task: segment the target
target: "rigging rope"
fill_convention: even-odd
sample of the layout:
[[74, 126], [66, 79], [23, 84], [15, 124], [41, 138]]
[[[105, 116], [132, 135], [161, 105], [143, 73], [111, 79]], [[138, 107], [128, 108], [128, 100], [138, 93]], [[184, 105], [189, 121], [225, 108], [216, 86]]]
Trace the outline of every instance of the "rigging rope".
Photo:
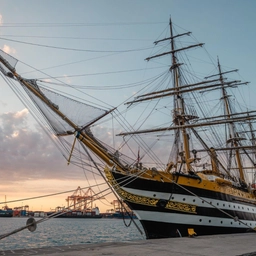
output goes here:
[[[124, 207], [124, 205], [122, 201], [119, 197], [114, 189], [108, 182], [106, 178], [102, 173], [99, 168], [97, 164], [94, 160], [89, 152], [86, 147], [82, 144], [82, 145], [84, 149], [87, 153], [91, 161], [94, 163], [95, 167], [101, 175], [103, 179], [104, 179], [106, 183], [109, 187], [112, 192], [116, 197], [120, 204]], [[131, 220], [134, 224], [138, 230], [141, 234], [142, 236], [143, 232], [142, 231], [137, 224], [130, 215], [128, 211], [127, 212], [127, 213], [129, 216]]]

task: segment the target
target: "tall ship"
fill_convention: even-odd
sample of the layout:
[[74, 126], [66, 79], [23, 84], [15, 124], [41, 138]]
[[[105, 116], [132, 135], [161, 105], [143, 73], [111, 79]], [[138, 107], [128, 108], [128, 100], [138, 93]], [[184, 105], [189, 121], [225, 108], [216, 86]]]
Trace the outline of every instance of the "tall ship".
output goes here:
[[[229, 78], [236, 70], [224, 70], [218, 58], [213, 72], [202, 78], [193, 74], [194, 69], [190, 64], [189, 58], [191, 51], [198, 51], [203, 47], [202, 43], [186, 44], [184, 37], [192, 38], [190, 32], [175, 33], [173, 24], [170, 18], [169, 27], [170, 36], [154, 42], [159, 52], [145, 59], [149, 62], [158, 60], [169, 59], [170, 63], [166, 71], [155, 77], [143, 88], [125, 103], [122, 112], [119, 107], [108, 108], [100, 107], [89, 101], [78, 99], [43, 85], [41, 81], [22, 77], [16, 70], [18, 60], [2, 51], [0, 55], [1, 71], [10, 86], [21, 86], [25, 91], [15, 90], [19, 98], [30, 97], [23, 101], [46, 130], [53, 135], [54, 143], [58, 140], [68, 154], [65, 155], [67, 162], [78, 165], [78, 158], [81, 163], [95, 169], [105, 181], [116, 197], [122, 199], [136, 215], [143, 227], [147, 239], [186, 236], [190, 234], [205, 235], [255, 231], [256, 223], [255, 162], [255, 130], [253, 126], [256, 116], [255, 110], [239, 104], [235, 98], [247, 83]], [[118, 122], [117, 135], [120, 142], [117, 147], [111, 146], [109, 141], [104, 141], [108, 136], [97, 133], [97, 124], [111, 123], [114, 118]], [[207, 68], [204, 64], [203, 71]]]

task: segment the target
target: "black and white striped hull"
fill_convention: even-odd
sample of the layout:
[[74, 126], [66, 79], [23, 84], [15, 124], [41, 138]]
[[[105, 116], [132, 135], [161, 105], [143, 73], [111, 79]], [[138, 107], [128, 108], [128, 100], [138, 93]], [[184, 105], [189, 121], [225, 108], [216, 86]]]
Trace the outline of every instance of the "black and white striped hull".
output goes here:
[[[194, 195], [172, 183], [164, 183], [138, 178], [123, 185], [121, 181], [126, 177], [118, 173], [113, 173], [113, 177], [118, 181], [120, 189], [116, 191], [120, 193], [124, 200], [135, 213], [140, 221], [144, 229], [148, 239], [155, 238], [162, 238], [182, 236], [188, 236], [188, 228], [193, 228], [197, 235], [209, 235], [214, 234], [237, 233], [252, 231], [256, 226], [256, 205], [247, 201], [241, 203], [241, 198], [237, 198], [231, 195], [214, 191], [189, 187], [184, 187], [196, 195]], [[155, 202], [161, 202], [174, 201], [178, 206], [173, 208], [165, 207], [165, 204], [151, 204], [152, 200]], [[184, 205], [194, 206], [197, 211], [190, 211], [188, 207], [183, 207]], [[182, 206], [179, 209], [179, 203]]]
[[256, 223], [255, 221], [245, 220], [241, 220], [249, 226], [246, 226], [240, 222], [230, 218], [210, 216], [210, 213], [206, 215], [199, 215], [183, 214], [179, 212], [171, 212], [153, 211], [150, 209], [139, 210], [135, 210], [136, 205], [132, 204], [131, 207], [134, 207], [134, 212], [138, 217], [145, 231], [147, 239], [154, 238], [162, 238], [182, 236], [188, 236], [188, 228], [193, 228], [198, 235], [210, 235], [215, 234], [236, 233], [240, 233], [250, 231], [250, 226], [255, 227]]

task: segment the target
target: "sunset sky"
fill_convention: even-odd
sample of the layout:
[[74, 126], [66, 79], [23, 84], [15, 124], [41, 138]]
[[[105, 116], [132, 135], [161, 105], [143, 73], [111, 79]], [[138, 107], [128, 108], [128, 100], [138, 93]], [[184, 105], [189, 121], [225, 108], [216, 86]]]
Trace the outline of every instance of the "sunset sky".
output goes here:
[[[256, 26], [256, 0], [131, 0], [127, 1], [121, 0], [43, 0], [0, 0], [1, 5], [0, 14], [0, 48], [19, 60], [16, 69], [23, 76], [27, 78], [43, 78], [48, 76], [61, 77], [66, 77], [65, 82], [71, 84], [87, 86], [99, 86], [122, 85], [145, 80], [148, 74], [143, 73], [147, 63], [144, 59], [150, 55], [154, 41], [165, 36], [160, 33], [166, 29], [171, 15], [174, 24], [178, 27], [192, 32], [199, 41], [205, 43], [205, 47], [210, 55], [214, 58], [218, 56], [226, 67], [239, 69], [239, 73], [245, 81], [249, 81], [256, 86], [255, 70], [256, 66]], [[8, 203], [9, 207], [29, 205], [31, 210], [43, 210], [47, 211], [58, 206], [66, 206], [65, 198], [72, 194], [71, 190], [75, 190], [79, 186], [87, 190], [90, 177], [86, 175], [84, 171], [68, 164], [56, 146], [34, 119], [5, 81], [0, 76], [0, 207], [4, 206], [5, 199], [9, 201], [68, 191], [67, 193], [52, 197]], [[119, 105], [127, 98], [132, 96], [133, 92], [127, 89], [109, 91], [88, 89], [85, 93], [92, 94], [94, 98], [98, 98], [108, 106]], [[109, 194], [107, 200], [95, 202], [102, 212], [113, 207], [108, 203], [115, 198]], [[254, 90], [251, 94], [251, 104], [256, 106]]]

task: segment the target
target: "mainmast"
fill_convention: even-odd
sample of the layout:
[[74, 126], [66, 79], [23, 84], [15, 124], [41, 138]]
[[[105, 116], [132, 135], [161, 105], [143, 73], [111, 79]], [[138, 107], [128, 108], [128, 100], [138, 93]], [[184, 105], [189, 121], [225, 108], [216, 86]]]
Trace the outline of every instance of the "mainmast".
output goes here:
[[[253, 158], [255, 162], [256, 155], [255, 151], [256, 141], [255, 133], [254, 133], [255, 131], [252, 126], [251, 120], [250, 119], [248, 123], [249, 125], [249, 129], [251, 137], [251, 143], [253, 147]], [[252, 173], [252, 184], [256, 183], [255, 182], [256, 176], [255, 167], [256, 167], [254, 163], [254, 167]]]
[[[231, 147], [234, 147], [235, 149], [235, 153], [237, 165], [239, 171], [240, 179], [243, 182], [245, 182], [245, 179], [243, 169], [240, 152], [238, 148], [237, 147], [239, 146], [238, 141], [242, 139], [243, 138], [238, 137], [236, 132], [235, 130], [234, 123], [232, 122], [228, 122], [229, 132], [229, 138], [227, 141], [227, 143], [231, 143]], [[231, 120], [232, 112], [230, 105], [229, 96], [227, 93], [226, 89], [224, 87], [224, 82], [221, 67], [218, 58], [218, 68], [220, 79], [221, 84], [223, 84], [222, 89], [221, 87], [222, 93], [222, 99], [224, 102], [224, 109], [226, 118], [230, 121]]]

